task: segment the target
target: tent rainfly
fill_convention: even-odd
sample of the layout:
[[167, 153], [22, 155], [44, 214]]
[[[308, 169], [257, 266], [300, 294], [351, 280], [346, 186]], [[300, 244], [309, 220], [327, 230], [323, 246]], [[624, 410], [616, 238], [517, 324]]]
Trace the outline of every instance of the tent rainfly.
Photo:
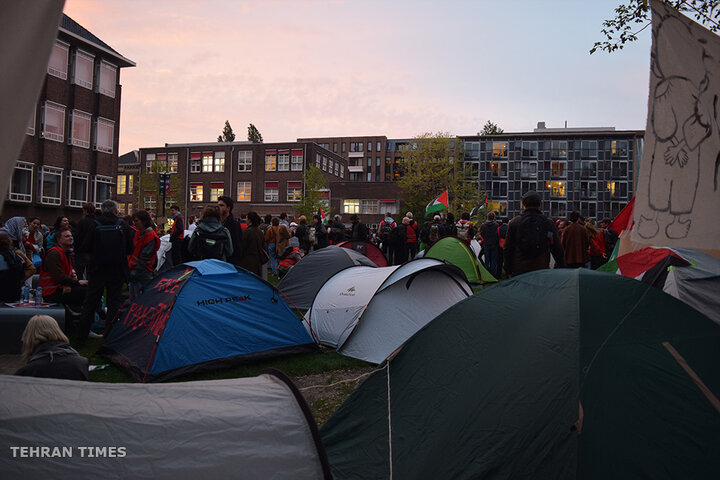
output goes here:
[[401, 266], [377, 268], [363, 267], [349, 268], [338, 273], [328, 280], [318, 293], [306, 318], [321, 343], [337, 349], [340, 354], [377, 364], [381, 363], [413, 335], [450, 306], [472, 295], [472, 289], [461, 270], [453, 265], [433, 259], [425, 258], [411, 261]]
[[456, 237], [449, 236], [439, 239], [433, 246], [426, 250], [424, 257], [442, 260], [449, 262], [459, 267], [465, 274], [468, 281], [472, 284], [498, 282], [493, 276], [479, 261], [472, 248]]
[[370, 375], [320, 429], [335, 478], [415, 478], [477, 478], [610, 479], [614, 478], [691, 479], [717, 478], [720, 467], [720, 326], [687, 305], [649, 285], [622, 276], [582, 269], [557, 269], [526, 273], [479, 292], [448, 309], [412, 338], [384, 367]]
[[387, 260], [382, 252], [382, 250], [375, 245], [369, 242], [360, 240], [349, 240], [338, 243], [337, 246], [345, 248], [351, 249], [367, 257], [378, 267], [388, 267]]
[[0, 456], [0, 470], [5, 478], [134, 478], [183, 479], [240, 477], [257, 479], [274, 478], [312, 479], [331, 478], [326, 456], [313, 417], [303, 398], [289, 379], [279, 371], [270, 371], [253, 378], [160, 384], [130, 384], [98, 383], [27, 377], [0, 376], [0, 443], [5, 453]]

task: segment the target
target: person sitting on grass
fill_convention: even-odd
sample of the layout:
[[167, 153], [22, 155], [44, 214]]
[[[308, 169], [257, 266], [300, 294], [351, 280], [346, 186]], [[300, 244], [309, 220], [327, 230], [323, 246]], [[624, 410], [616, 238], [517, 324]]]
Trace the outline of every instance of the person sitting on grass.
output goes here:
[[55, 319], [47, 315], [34, 315], [29, 321], [22, 335], [22, 357], [28, 363], [17, 371], [15, 375], [74, 380], [89, 380], [88, 359], [79, 355], [69, 344], [67, 336], [63, 333]]

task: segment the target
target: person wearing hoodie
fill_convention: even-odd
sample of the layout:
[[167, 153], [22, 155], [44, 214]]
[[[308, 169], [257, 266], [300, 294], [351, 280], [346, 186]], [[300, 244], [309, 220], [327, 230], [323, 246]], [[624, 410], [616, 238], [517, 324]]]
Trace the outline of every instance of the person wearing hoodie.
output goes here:
[[279, 278], [283, 278], [286, 273], [302, 258], [299, 247], [299, 241], [296, 236], [289, 239], [289, 244], [279, 256], [278, 259], [279, 260], [278, 273]]
[[227, 261], [233, 254], [233, 244], [231, 235], [227, 228], [224, 227], [220, 220], [220, 209], [214, 205], [207, 205], [204, 210], [201, 219], [197, 222], [197, 226], [192, 235], [189, 242], [188, 249], [192, 258], [198, 260], [209, 259], [213, 258], [223, 261]]
[[70, 346], [67, 336], [63, 333], [55, 319], [47, 315], [36, 315], [31, 317], [22, 335], [22, 356], [28, 363], [17, 371], [15, 375], [74, 380], [88, 380], [88, 359], [81, 356]]

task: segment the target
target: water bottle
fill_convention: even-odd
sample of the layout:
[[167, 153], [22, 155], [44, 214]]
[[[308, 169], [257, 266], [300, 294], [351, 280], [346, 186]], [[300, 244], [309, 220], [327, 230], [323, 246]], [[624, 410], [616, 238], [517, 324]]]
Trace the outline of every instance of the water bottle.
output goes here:
[[42, 289], [39, 285], [35, 290], [35, 295], [34, 299], [35, 303], [35, 306], [41, 306], [43, 302], [42, 291]]
[[29, 302], [29, 287], [26, 283], [22, 286], [21, 293], [21, 301], [24, 305], [25, 304]]

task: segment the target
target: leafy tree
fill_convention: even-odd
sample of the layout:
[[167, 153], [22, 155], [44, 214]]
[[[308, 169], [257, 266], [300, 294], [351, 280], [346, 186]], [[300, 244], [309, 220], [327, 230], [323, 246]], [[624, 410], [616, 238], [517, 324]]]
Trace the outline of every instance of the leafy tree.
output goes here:
[[262, 136], [256, 127], [251, 123], [248, 128], [248, 141], [252, 142], [253, 143], [263, 143], [263, 139]]
[[468, 212], [477, 205], [481, 197], [477, 183], [466, 181], [455, 160], [463, 155], [455, 146], [456, 139], [446, 132], [425, 133], [416, 137], [403, 149], [401, 164], [403, 173], [398, 182], [403, 194], [404, 205], [410, 210], [417, 213], [417, 219], [421, 222], [425, 215], [425, 206], [447, 188], [450, 205], [450, 210], [457, 217], [463, 212]]
[[482, 130], [478, 135], [483, 136], [489, 135], [500, 134], [504, 133], [504, 130], [502, 129], [496, 124], [488, 120], [484, 126]]
[[230, 125], [228, 120], [226, 120], [225, 125], [222, 131], [222, 135], [218, 136], [217, 142], [233, 142], [236, 136], [233, 132], [232, 128]]
[[[136, 208], [141, 209], [145, 209], [145, 198], [151, 199], [155, 206], [152, 211], [156, 216], [157, 224], [164, 229], [167, 222], [167, 218], [163, 219], [161, 217], [163, 211], [162, 202], [162, 197], [159, 186], [160, 174], [168, 172], [168, 164], [155, 160], [152, 165], [149, 173], [143, 170], [140, 173], [136, 189]], [[170, 184], [165, 196], [166, 205], [177, 204], [184, 213], [187, 209], [187, 199], [185, 195], [182, 182], [178, 174], [170, 174]], [[166, 217], [169, 217], [169, 209], [166, 207]]]
[[329, 183], [327, 178], [321, 169], [312, 165], [303, 172], [303, 179], [304, 191], [299, 203], [295, 204], [294, 208], [298, 216], [303, 215], [307, 217], [309, 223], [311, 223], [313, 215], [317, 213], [321, 206], [324, 214], [328, 219], [331, 213], [327, 200], [322, 197], [322, 190], [328, 188]]
[[[650, 25], [650, 9], [649, 0], [628, 0], [627, 3], [621, 4], [615, 9], [615, 17], [604, 21], [601, 32], [605, 36], [605, 40], [596, 42], [590, 50], [591, 54], [598, 50], [612, 52], [623, 48], [626, 43], [636, 41], [639, 33]], [[665, 0], [665, 3], [682, 12], [694, 17], [700, 23], [712, 31], [718, 31], [720, 27], [717, 20], [720, 15], [720, 0]]]

